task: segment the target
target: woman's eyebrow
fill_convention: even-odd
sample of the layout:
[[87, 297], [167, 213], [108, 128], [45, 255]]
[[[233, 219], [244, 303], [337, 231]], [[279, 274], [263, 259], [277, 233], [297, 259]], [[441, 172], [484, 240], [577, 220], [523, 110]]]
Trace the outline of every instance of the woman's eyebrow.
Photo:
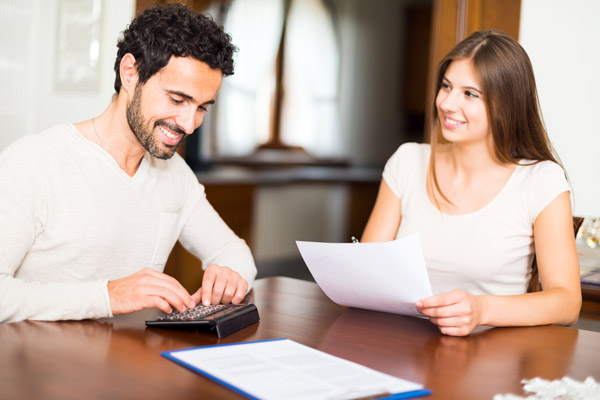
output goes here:
[[[483, 93], [481, 90], [476, 87], [472, 86], [463, 86], [460, 88], [465, 89], [475, 91], [481, 94]], [[447, 83], [452, 84], [452, 83], [447, 77], [443, 77], [442, 80], [442, 81], [446, 81]]]
[[461, 88], [470, 90], [475, 91], [481, 94], [484, 93], [481, 90], [475, 87], [469, 86], [464, 86]]

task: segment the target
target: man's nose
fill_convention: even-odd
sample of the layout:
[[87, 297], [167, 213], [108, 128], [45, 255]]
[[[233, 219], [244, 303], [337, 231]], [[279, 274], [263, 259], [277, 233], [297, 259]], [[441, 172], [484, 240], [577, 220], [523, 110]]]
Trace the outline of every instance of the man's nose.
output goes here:
[[197, 127], [202, 123], [202, 116], [198, 116], [198, 114], [194, 108], [189, 106], [189, 109], [182, 110], [178, 117], [176, 122], [179, 127], [187, 134], [192, 134]]

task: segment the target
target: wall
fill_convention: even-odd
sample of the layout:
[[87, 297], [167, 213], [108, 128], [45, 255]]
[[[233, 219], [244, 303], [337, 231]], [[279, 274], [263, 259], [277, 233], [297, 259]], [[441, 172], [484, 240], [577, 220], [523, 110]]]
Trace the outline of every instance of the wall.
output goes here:
[[36, 0], [0, 0], [0, 119], [2, 123], [0, 129], [0, 150], [22, 135], [33, 130], [33, 123], [31, 101], [35, 93], [33, 84], [27, 85], [23, 83], [31, 81], [37, 71], [32, 60], [34, 55], [33, 48], [34, 38], [33, 29], [39, 25], [40, 15], [35, 6]]
[[345, 153], [353, 164], [361, 166], [383, 166], [386, 160], [404, 140], [401, 130], [402, 123], [400, 110], [401, 104], [401, 75], [402, 33], [404, 29], [402, 22], [402, 8], [405, 1], [373, 0], [367, 2], [358, 0], [337, 0], [333, 2], [338, 12], [341, 49], [340, 105], [341, 129]]
[[[339, 30], [342, 48], [342, 64], [340, 100], [340, 116], [342, 123], [343, 139], [339, 145], [355, 165], [381, 166], [397, 146], [403, 142], [400, 91], [402, 40], [402, 8], [404, 4], [415, 0], [375, 0], [368, 2], [356, 0], [335, 0], [334, 4], [339, 14]], [[0, 50], [6, 41], [14, 40], [14, 36], [6, 34], [20, 28], [19, 45], [26, 60], [26, 68], [21, 68], [18, 76], [3, 74], [0, 81], [20, 81], [19, 88], [21, 111], [18, 120], [12, 125], [0, 129], [0, 150], [17, 138], [26, 134], [38, 132], [52, 125], [66, 121], [77, 122], [99, 114], [105, 109], [113, 93], [112, 84], [114, 79], [113, 64], [116, 51], [115, 44], [120, 33], [130, 21], [134, 12], [135, 0], [102, 0], [102, 15], [99, 90], [94, 92], [67, 92], [54, 90], [54, 83], [58, 9], [59, 0], [0, 0], [0, 7], [16, 4], [27, 5], [26, 15], [18, 21], [13, 21], [13, 25], [3, 24], [4, 28], [0, 28]]]
[[343, 237], [347, 231], [348, 194], [349, 188], [342, 184], [333, 185], [329, 184], [318, 184], [300, 183], [296, 184], [277, 186], [258, 186], [255, 195], [254, 222], [252, 235], [254, 239], [251, 245], [254, 256], [258, 264], [267, 261], [292, 259], [299, 256], [295, 240], [310, 241], [335, 242], [349, 241], [349, 237]]
[[[372, 0], [367, 2], [359, 0], [333, 0], [338, 17], [341, 63], [339, 102], [342, 140], [339, 145], [352, 164], [360, 166], [382, 166], [400, 144], [406, 140], [402, 132], [401, 93], [403, 30], [402, 18], [404, 5], [415, 0]], [[295, 240], [334, 242], [348, 241], [346, 215], [349, 200], [347, 187], [340, 185], [315, 185], [300, 184], [296, 185], [258, 188], [255, 199], [255, 218], [252, 249], [258, 264], [262, 267], [264, 262], [291, 259], [299, 256]], [[360, 236], [362, 231], [354, 234]]]
[[42, 13], [45, 17], [42, 24], [42, 29], [39, 36], [38, 48], [40, 52], [38, 65], [46, 64], [50, 68], [41, 68], [37, 77], [37, 85], [39, 96], [36, 96], [37, 104], [36, 110], [37, 114], [35, 132], [54, 124], [67, 121], [74, 122], [88, 119], [99, 114], [104, 111], [110, 101], [113, 94], [114, 71], [113, 66], [116, 54], [116, 43], [121, 32], [131, 20], [134, 14], [135, 0], [102, 0], [102, 8], [100, 42], [100, 74], [99, 91], [90, 93], [60, 92], [54, 90], [53, 78], [55, 66], [53, 62], [44, 63], [40, 60], [54, 60], [56, 41], [57, 0], [41, 0]]
[[[100, 79], [97, 91], [88, 92], [56, 91], [54, 86], [55, 62], [59, 0], [0, 0], [0, 10], [7, 10], [18, 2], [21, 9], [18, 13], [23, 17], [12, 23], [21, 25], [0, 27], [0, 49], [4, 49], [15, 39], [20, 47], [28, 50], [21, 53], [24, 63], [21, 69], [0, 77], [0, 88], [10, 84], [11, 80], [19, 80], [16, 85], [19, 89], [17, 101], [19, 108], [14, 119], [0, 129], [0, 150], [16, 139], [27, 134], [38, 132], [55, 124], [63, 122], [76, 122], [90, 118], [102, 113], [112, 98], [114, 76], [113, 65], [116, 54], [116, 44], [120, 33], [131, 20], [134, 10], [135, 0], [102, 0], [100, 40]], [[19, 29], [20, 35], [6, 35], [14, 29]], [[3, 101], [7, 101], [7, 93], [3, 91]]]
[[597, 77], [600, 66], [600, 25], [597, 20], [600, 15], [600, 3], [596, 0], [522, 0], [520, 41], [530, 57], [535, 71], [542, 110], [549, 135], [566, 168], [574, 190], [574, 214], [581, 216], [600, 216], [600, 180], [596, 175], [600, 170], [600, 126], [597, 119], [600, 108], [600, 81]]

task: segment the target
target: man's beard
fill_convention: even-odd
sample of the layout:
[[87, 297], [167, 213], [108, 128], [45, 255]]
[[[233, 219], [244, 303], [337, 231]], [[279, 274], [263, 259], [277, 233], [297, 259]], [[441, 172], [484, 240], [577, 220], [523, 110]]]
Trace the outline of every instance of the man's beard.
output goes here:
[[[153, 130], [149, 130], [146, 122], [142, 114], [141, 107], [141, 85], [137, 84], [135, 89], [133, 98], [127, 107], [126, 112], [127, 121], [130, 128], [140, 143], [153, 157], [161, 159], [169, 159], [173, 156], [179, 145], [183, 140], [183, 138], [175, 145], [166, 145], [161, 146], [158, 139], [154, 135]], [[154, 123], [154, 128], [160, 125], [167, 127], [173, 131], [183, 133], [180, 129], [164, 121], [160, 120]]]

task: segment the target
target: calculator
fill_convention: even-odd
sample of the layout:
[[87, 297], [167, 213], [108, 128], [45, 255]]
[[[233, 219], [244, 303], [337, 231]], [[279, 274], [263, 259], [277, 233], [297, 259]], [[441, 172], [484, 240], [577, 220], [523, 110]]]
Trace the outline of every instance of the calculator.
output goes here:
[[165, 314], [154, 320], [146, 320], [146, 326], [156, 328], [168, 328], [206, 330], [217, 334], [219, 338], [225, 337], [259, 321], [259, 316], [257, 308], [254, 304], [247, 303], [245, 304], [223, 304], [204, 306], [201, 304], [192, 309], [189, 309], [184, 312], [175, 311], [169, 314]]

